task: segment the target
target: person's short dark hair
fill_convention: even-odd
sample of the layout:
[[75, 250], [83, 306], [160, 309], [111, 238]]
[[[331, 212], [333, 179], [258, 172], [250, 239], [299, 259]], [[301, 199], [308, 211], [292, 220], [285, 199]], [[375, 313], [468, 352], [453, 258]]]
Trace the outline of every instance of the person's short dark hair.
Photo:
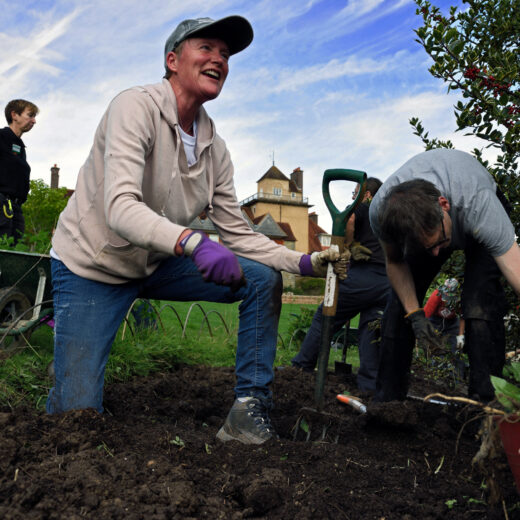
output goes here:
[[381, 182], [378, 178], [372, 177], [368, 177], [366, 181], [366, 191], [370, 192], [372, 197], [374, 197], [377, 192], [382, 184], [382, 180]]
[[35, 114], [33, 115], [37, 115], [40, 109], [33, 103], [29, 101], [21, 99], [16, 99], [9, 101], [5, 108], [5, 116], [8, 124], [12, 124], [12, 118], [11, 114], [13, 111], [20, 116], [24, 111], [27, 108]]
[[443, 215], [442, 209], [439, 204], [440, 191], [430, 182], [422, 179], [414, 179], [392, 187], [383, 200], [379, 214], [380, 232], [381, 240], [386, 243], [397, 244], [403, 249], [416, 249], [421, 243], [425, 235], [429, 235], [435, 232], [440, 225]]

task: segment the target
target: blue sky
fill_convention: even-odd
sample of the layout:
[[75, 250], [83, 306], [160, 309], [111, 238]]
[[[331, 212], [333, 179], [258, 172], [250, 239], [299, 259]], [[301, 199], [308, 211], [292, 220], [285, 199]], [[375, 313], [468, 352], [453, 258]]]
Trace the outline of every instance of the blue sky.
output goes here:
[[[17, 0], [0, 0], [0, 102], [3, 106], [11, 99], [20, 97], [34, 101], [41, 109], [35, 128], [24, 136], [33, 177], [50, 182], [50, 167], [56, 163], [60, 168], [60, 184], [74, 188], [78, 171], [88, 155], [96, 127], [111, 98], [129, 86], [159, 82], [163, 73], [163, 48], [165, 40], [178, 23], [185, 18], [208, 16], [215, 18], [239, 13], [250, 21], [256, 35], [250, 47], [230, 60], [230, 74], [219, 98], [204, 105], [229, 147], [235, 168], [236, 186], [239, 201], [256, 192], [256, 182], [273, 163], [288, 176], [296, 166], [304, 170], [304, 194], [319, 215], [319, 225], [330, 231], [330, 219], [321, 194], [322, 172], [329, 168], [360, 169], [383, 180], [410, 157], [423, 150], [420, 140], [413, 134], [408, 119], [417, 115], [433, 136], [452, 139], [456, 147], [468, 151], [480, 143], [454, 132], [453, 106], [457, 98], [427, 72], [430, 60], [415, 38], [414, 30], [422, 20], [415, 14], [416, 6], [412, 0], [273, 0], [242, 1], [228, 0]], [[352, 186], [336, 184], [331, 191], [339, 209], [349, 203]], [[445, 11], [461, 1], [432, 1]]]

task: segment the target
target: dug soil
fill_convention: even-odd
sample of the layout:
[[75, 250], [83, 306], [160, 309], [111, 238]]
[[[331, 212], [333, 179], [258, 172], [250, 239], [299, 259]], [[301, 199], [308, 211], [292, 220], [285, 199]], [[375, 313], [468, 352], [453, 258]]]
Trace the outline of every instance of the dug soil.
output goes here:
[[[364, 395], [369, 411], [363, 415], [336, 400], [336, 394], [348, 390], [355, 394], [354, 380], [330, 374], [325, 389], [325, 410], [335, 417], [324, 421], [312, 414], [295, 430], [302, 406], [313, 407], [314, 376], [291, 368], [277, 369], [274, 386], [275, 406], [271, 418], [281, 438], [256, 447], [232, 442], [224, 444], [214, 438], [233, 401], [234, 371], [230, 368], [185, 367], [126, 383], [106, 386], [104, 415], [89, 410], [52, 417], [30, 409], [0, 410], [0, 519], [20, 519], [237, 519], [248, 518], [275, 519], [487, 519], [520, 518], [520, 502], [505, 455], [500, 448], [493, 460], [471, 464], [481, 445], [477, 435], [481, 421], [480, 409], [410, 400], [400, 403], [374, 404]], [[433, 391], [458, 393], [414, 374], [410, 392], [421, 397]]]

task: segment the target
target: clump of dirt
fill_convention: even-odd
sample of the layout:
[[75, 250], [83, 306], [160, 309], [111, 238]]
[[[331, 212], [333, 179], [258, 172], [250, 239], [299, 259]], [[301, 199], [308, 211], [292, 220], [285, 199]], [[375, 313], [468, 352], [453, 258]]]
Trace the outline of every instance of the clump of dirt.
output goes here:
[[[234, 374], [232, 368], [181, 367], [171, 372], [106, 387], [105, 412], [102, 416], [90, 410], [50, 416], [25, 408], [0, 410], [0, 518], [7, 520], [82, 518], [111, 519], [286, 519], [344, 518], [349, 519], [500, 519], [508, 509], [509, 519], [520, 518], [520, 501], [503, 452], [493, 462], [493, 478], [500, 493], [492, 504], [481, 468], [472, 465], [472, 458], [479, 450], [477, 409], [435, 405], [416, 400], [382, 404], [371, 403], [369, 395], [357, 394], [368, 406], [367, 414], [361, 414], [337, 401], [335, 395], [347, 391], [356, 394], [355, 382], [329, 374], [325, 389], [325, 411], [332, 416], [325, 429], [310, 418], [310, 441], [301, 440], [296, 424], [304, 407], [313, 409], [314, 376], [289, 368], [277, 370], [274, 386], [275, 406], [271, 416], [281, 439], [258, 446], [247, 446], [234, 442], [223, 444], [214, 438], [233, 401]], [[450, 392], [440, 385], [413, 374], [412, 393], [421, 397], [433, 391]]]

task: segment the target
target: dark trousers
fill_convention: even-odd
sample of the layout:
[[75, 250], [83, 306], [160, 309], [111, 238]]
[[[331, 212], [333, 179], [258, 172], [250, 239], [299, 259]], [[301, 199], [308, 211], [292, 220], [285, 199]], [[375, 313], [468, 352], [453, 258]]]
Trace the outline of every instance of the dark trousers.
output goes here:
[[[506, 311], [505, 293], [501, 284], [501, 274], [495, 261], [483, 247], [471, 239], [465, 249], [466, 263], [462, 296], [462, 312], [465, 319], [465, 344], [470, 366], [468, 394], [484, 400], [491, 400], [494, 396], [494, 391], [490, 381], [490, 375], [501, 376], [505, 358], [505, 334], [503, 318]], [[396, 293], [392, 290], [383, 316], [380, 356], [375, 401], [405, 400], [408, 391], [409, 375], [415, 338], [409, 322], [404, 318], [404, 310]], [[423, 302], [427, 289], [452, 251], [443, 249], [438, 257], [425, 254], [404, 258], [410, 267], [416, 288], [418, 301]]]
[[7, 199], [5, 197], [1, 197], [4, 201], [0, 205], [0, 237], [6, 236], [14, 238], [14, 243], [15, 245], [25, 232], [25, 222], [21, 207], [22, 206], [12, 201], [11, 203], [11, 207], [9, 207]]
[[[337, 310], [334, 323], [333, 333], [338, 332], [345, 323], [360, 313], [359, 328], [359, 344], [360, 366], [357, 378], [358, 389], [369, 391], [374, 391], [379, 357], [379, 335], [377, 330], [370, 330], [368, 324], [381, 316], [390, 290], [390, 286], [386, 273], [385, 267], [366, 263], [356, 263], [348, 270], [348, 277], [339, 283], [339, 290]], [[302, 344], [300, 351], [292, 360], [292, 364], [307, 370], [313, 370], [316, 366], [321, 344], [321, 337], [322, 305], [320, 305], [315, 314], [311, 325]]]

